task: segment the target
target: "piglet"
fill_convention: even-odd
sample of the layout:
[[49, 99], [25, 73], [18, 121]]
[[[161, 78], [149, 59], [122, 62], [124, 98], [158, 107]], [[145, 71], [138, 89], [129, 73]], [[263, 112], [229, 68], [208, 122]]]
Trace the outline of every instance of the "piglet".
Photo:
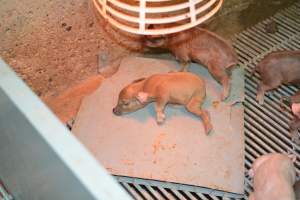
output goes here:
[[181, 62], [182, 66], [181, 71], [187, 71], [188, 63], [192, 61], [200, 64], [206, 66], [208, 70], [211, 74], [218, 82], [222, 84], [223, 88], [221, 99], [224, 100], [229, 96], [230, 90], [230, 83], [229, 68], [237, 64], [238, 61], [237, 56], [231, 45], [226, 41], [214, 33], [204, 29], [198, 27], [188, 30], [172, 34], [160, 36], [144, 36], [144, 45], [147, 47], [157, 47], [167, 49]]
[[142, 78], [134, 81], [122, 89], [119, 94], [118, 103], [113, 109], [113, 113], [116, 115], [123, 115], [121, 114], [132, 112], [144, 107], [151, 102], [155, 102], [156, 118], [157, 123], [160, 124], [164, 122], [165, 118], [164, 110], [167, 103], [184, 105], [188, 111], [202, 118], [206, 135], [210, 132], [212, 128], [209, 115], [207, 111], [201, 108], [206, 95], [205, 84], [204, 80], [192, 73], [186, 72], [172, 72], [170, 73], [153, 75], [147, 78]]
[[250, 171], [249, 170], [249, 174], [253, 179], [253, 186], [254, 192], [250, 193], [249, 200], [295, 200], [295, 194], [293, 188], [293, 186], [296, 180], [296, 172], [293, 163], [296, 159], [296, 156], [288, 156], [283, 154], [277, 153], [273, 153], [264, 155], [255, 160]]
[[294, 190], [296, 198], [296, 200], [300, 200], [300, 180], [298, 180], [294, 185]]
[[290, 124], [290, 131], [293, 142], [294, 141], [298, 144], [300, 144], [300, 138], [299, 140], [298, 130], [300, 127], [300, 90], [290, 97], [282, 97], [281, 102], [281, 104], [283, 104], [283, 100], [287, 101], [291, 107], [292, 112], [294, 116], [294, 118], [293, 120]]
[[276, 88], [283, 83], [287, 84], [290, 83], [300, 83], [300, 51], [280, 51], [278, 52], [274, 52], [269, 54], [259, 62], [259, 64], [255, 67], [254, 71], [258, 71], [261, 77], [261, 81], [258, 85], [257, 92], [257, 101], [262, 105], [264, 101], [264, 95], [265, 91], [268, 91]]

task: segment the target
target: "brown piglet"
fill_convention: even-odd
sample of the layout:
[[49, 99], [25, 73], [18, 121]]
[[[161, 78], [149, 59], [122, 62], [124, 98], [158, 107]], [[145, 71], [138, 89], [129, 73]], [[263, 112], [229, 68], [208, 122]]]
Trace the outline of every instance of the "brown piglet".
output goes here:
[[259, 62], [259, 63], [255, 68], [253, 72], [256, 71], [261, 75], [261, 81], [258, 85], [257, 91], [257, 95], [256, 100], [262, 105], [264, 101], [264, 94], [265, 92], [276, 88], [282, 84], [294, 83], [299, 84], [300, 82], [300, 51], [281, 51], [277, 52], [273, 52], [269, 54]]
[[296, 199], [296, 200], [300, 200], [300, 180], [299, 180], [294, 184], [294, 188]]
[[209, 115], [207, 111], [201, 108], [202, 105], [206, 96], [205, 81], [193, 73], [185, 72], [172, 72], [170, 73], [153, 75], [147, 78], [142, 78], [134, 81], [122, 89], [119, 94], [118, 103], [113, 109], [113, 113], [116, 115], [123, 115], [121, 114], [132, 112], [144, 107], [151, 102], [155, 102], [156, 118], [157, 123], [160, 124], [164, 122], [165, 118], [164, 109], [167, 104], [177, 104], [184, 105], [188, 111], [202, 118], [204, 125], [205, 133], [208, 134], [212, 129]]
[[294, 117], [293, 121], [290, 124], [290, 131], [292, 139], [295, 143], [300, 144], [300, 138], [299, 140], [298, 130], [300, 127], [300, 90], [293, 95], [289, 97], [282, 97], [281, 100], [281, 104], [283, 104], [283, 100], [287, 101], [291, 107], [292, 112]]
[[185, 31], [180, 32], [167, 35], [159, 36], [144, 36], [144, 45], [147, 47], [157, 47], [167, 49], [181, 62], [182, 66], [181, 71], [186, 71], [189, 64], [188, 63], [193, 61], [202, 65], [206, 66], [211, 75], [223, 86], [223, 91], [221, 97], [222, 100], [224, 100], [229, 96], [230, 90], [230, 74], [229, 68], [237, 64], [238, 62], [237, 56], [234, 50], [230, 44], [219, 36], [205, 29], [196, 27]]

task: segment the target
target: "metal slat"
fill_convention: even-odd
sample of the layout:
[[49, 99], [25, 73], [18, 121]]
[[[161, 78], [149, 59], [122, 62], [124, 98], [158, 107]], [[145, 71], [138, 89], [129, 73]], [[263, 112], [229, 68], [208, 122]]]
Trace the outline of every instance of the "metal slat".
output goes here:
[[240, 36], [243, 40], [244, 41], [250, 46], [252, 46], [252, 48], [256, 50], [259, 54], [257, 55], [259, 55], [269, 50], [269, 49], [265, 47], [259, 43], [255, 40], [254, 40], [249, 36], [246, 34], [241, 33]]
[[[280, 27], [282, 28], [279, 30], [284, 32], [285, 31], [290, 33], [288, 34], [297, 34], [300, 29], [300, 27], [296, 26], [298, 25], [298, 22], [296, 22], [285, 15], [279, 15], [274, 17], [274, 20], [279, 26]], [[293, 27], [290, 26], [292, 25]]]
[[284, 44], [284, 46], [285, 46], [290, 49], [295, 50], [299, 50], [299, 44], [295, 43], [298, 42], [296, 41], [300, 39], [296, 37], [291, 43]]
[[265, 27], [266, 23], [262, 22], [258, 24], [254, 27], [257, 31], [258, 30], [263, 33], [268, 35], [268, 40], [272, 40], [274, 44], [274, 47], [277, 43], [278, 45], [281, 41], [282, 43], [282, 40], [275, 37], [274, 38], [274, 34], [269, 34], [265, 32]]
[[[256, 159], [256, 158], [260, 155], [252, 149], [250, 145], [252, 144], [247, 144], [247, 143], [249, 140], [247, 136], [245, 143], [246, 143], [245, 149], [247, 153], [246, 158], [245, 166], [251, 166], [250, 160], [251, 161], [252, 161]], [[255, 157], [254, 157], [250, 154], [254, 154]]]
[[[262, 114], [266, 115], [269, 121], [275, 122], [283, 126], [283, 127], [278, 127], [280, 126], [276, 125], [281, 131], [285, 132], [285, 129], [289, 129], [288, 128], [288, 126], [286, 123], [290, 122], [288, 121], [286, 121], [286, 122], [280, 119], [284, 116], [280, 116], [276, 115], [276, 113], [280, 113], [271, 105], [273, 104], [274, 106], [274, 102], [266, 100], [264, 105], [263, 106], [265, 107], [263, 107], [258, 110], [260, 112], [257, 114]], [[256, 106], [258, 106], [256, 100], [252, 99], [247, 99], [247, 106], [250, 106], [250, 104]], [[249, 93], [247, 93], [250, 95], [253, 95]], [[286, 128], [284, 129], [282, 129], [284, 127]], [[253, 109], [253, 106], [252, 108], [249, 109]], [[273, 110], [268, 110], [271, 109]]]
[[237, 48], [235, 49], [239, 51], [241, 56], [243, 56], [243, 58], [245, 58], [247, 62], [251, 57], [252, 57], [254, 56], [250, 53], [244, 50], [244, 46], [242, 45], [237, 41], [234, 45], [235, 48]]
[[291, 24], [291, 28], [298, 29], [300, 28], [298, 27], [300, 27], [298, 23], [300, 22], [299, 17], [300, 17], [299, 14], [299, 9], [298, 9], [298, 13], [295, 13], [296, 11], [295, 12], [291, 9], [287, 10], [285, 11], [287, 12], [282, 12], [275, 15], [276, 16], [273, 16], [279, 20], [283, 20], [283, 19], [289, 22], [289, 23], [293, 23]]
[[238, 49], [235, 45], [232, 46], [234, 46], [236, 51], [238, 55], [238, 59], [240, 64], [242, 64], [247, 63], [248, 59], [244, 57], [244, 53]]
[[155, 198], [156, 199], [161, 200], [165, 199], [160, 193], [154, 190], [151, 186], [145, 185], [145, 186], [149, 191]]
[[142, 189], [141, 185], [137, 184], [133, 184], [136, 189], [146, 198], [144, 199], [151, 200], [153, 199], [151, 195], [143, 188]]
[[186, 200], [188, 199], [179, 192], [180, 191], [174, 190], [173, 189], [171, 190], [173, 194], [181, 200]]
[[207, 198], [207, 197], [200, 193], [197, 193], [197, 194], [201, 200], [211, 200]]
[[[285, 124], [288, 123], [290, 120], [286, 118], [292, 115], [289, 114], [291, 113], [279, 111], [279, 105], [280, 101], [278, 101], [271, 96], [272, 95], [268, 96], [265, 95], [265, 100], [264, 105], [259, 109], [261, 109], [268, 113], [269, 117], [270, 116], [282, 126], [287, 128], [288, 126]], [[249, 89], [247, 92], [248, 95], [247, 100], [249, 99], [249, 102], [252, 102], [253, 105], [258, 106], [259, 106], [258, 102], [255, 100], [256, 94], [256, 90], [252, 86], [250, 83], [246, 86], [248, 90]], [[274, 114], [273, 116], [271, 115]]]
[[265, 34], [261, 35], [257, 30], [255, 33], [251, 30], [253, 29], [248, 29], [247, 31], [240, 33], [244, 35], [245, 35], [260, 46], [266, 50], [261, 54], [265, 53], [265, 52], [270, 50], [274, 44], [270, 42], [268, 42], [267, 38], [263, 36], [265, 36]]
[[[285, 136], [284, 138], [283, 133], [278, 130], [277, 131], [277, 127], [275, 127], [274, 128], [273, 123], [268, 122], [265, 120], [269, 118], [262, 113], [258, 111], [259, 112], [252, 111], [249, 109], [248, 108], [246, 112], [249, 114], [249, 121], [253, 121], [255, 124], [259, 123], [259, 124], [265, 133], [266, 134], [268, 134], [268, 138], [271, 139], [276, 142], [276, 145], [274, 143], [274, 147], [280, 145], [281, 147], [285, 147], [285, 149], [289, 149], [289, 148], [285, 142], [289, 141]], [[257, 116], [257, 115], [258, 113], [261, 118], [259, 120]], [[248, 115], [244, 118], [247, 120], [248, 119]], [[272, 132], [272, 134], [269, 134], [267, 133]]]
[[237, 46], [241, 48], [243, 51], [244, 49], [245, 55], [248, 55], [250, 57], [255, 57], [260, 54], [257, 52], [255, 52], [255, 50], [251, 48], [251, 46], [250, 45], [245, 43], [240, 39], [238, 39], [237, 42]]
[[165, 197], [166, 196], [168, 200], [170, 199], [171, 200], [176, 200], [176, 198], [172, 195], [164, 188], [160, 188], [160, 190], [162, 193], [162, 195], [163, 193]]
[[276, 41], [271, 38], [264, 32], [263, 32], [259, 29], [255, 27], [252, 27], [248, 29], [244, 34], [248, 34], [253, 36], [251, 37], [257, 37], [259, 38], [258, 42], [260, 43], [264, 43], [266, 45], [270, 48], [270, 50], [273, 48], [276, 43]]
[[126, 183], [120, 183], [125, 189], [127, 192], [131, 194], [134, 199], [139, 200], [144, 200], [144, 198], [142, 198], [142, 196], [134, 190], [131, 186]]
[[198, 199], [194, 196], [193, 195], [193, 194], [189, 192], [185, 192], [185, 193], [188, 197], [190, 200], [196, 200]]

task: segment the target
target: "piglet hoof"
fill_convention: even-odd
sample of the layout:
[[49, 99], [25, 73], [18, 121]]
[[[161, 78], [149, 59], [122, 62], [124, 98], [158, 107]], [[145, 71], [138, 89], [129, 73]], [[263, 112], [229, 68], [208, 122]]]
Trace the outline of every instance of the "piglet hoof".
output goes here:
[[164, 123], [165, 119], [165, 115], [163, 114], [159, 114], [158, 113], [157, 118], [156, 120], [158, 125], [160, 125]]
[[221, 101], [225, 101], [229, 96], [229, 90], [228, 89], [224, 89], [221, 95]]
[[292, 134], [291, 138], [292, 136], [292, 141], [296, 143], [298, 145], [300, 145], [300, 140], [297, 129], [296, 131], [292, 131], [291, 136]]
[[225, 101], [227, 99], [228, 95], [225, 95], [223, 92], [221, 95], [221, 101]]
[[263, 105], [264, 103], [264, 98], [263, 97], [258, 95], [256, 98], [256, 99], [260, 105]]
[[156, 121], [158, 125], [162, 125], [164, 122], [164, 120], [162, 119], [157, 119]]
[[164, 122], [164, 120], [157, 120], [157, 124], [160, 125], [162, 125]]
[[298, 131], [296, 130], [292, 130], [290, 134], [291, 134], [292, 141], [299, 145], [300, 143], [300, 137], [299, 139]]
[[284, 112], [288, 110], [284, 107], [283, 103], [280, 103], [279, 106], [281, 111]]
[[207, 124], [209, 125], [205, 125], [205, 131], [206, 135], [209, 135], [213, 128], [211, 124]]

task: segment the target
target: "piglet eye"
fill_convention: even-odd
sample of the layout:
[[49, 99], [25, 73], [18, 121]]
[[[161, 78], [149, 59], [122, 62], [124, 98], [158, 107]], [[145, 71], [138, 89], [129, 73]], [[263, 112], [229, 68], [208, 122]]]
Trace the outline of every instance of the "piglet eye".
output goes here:
[[128, 106], [129, 104], [129, 102], [124, 103], [125, 106]]

